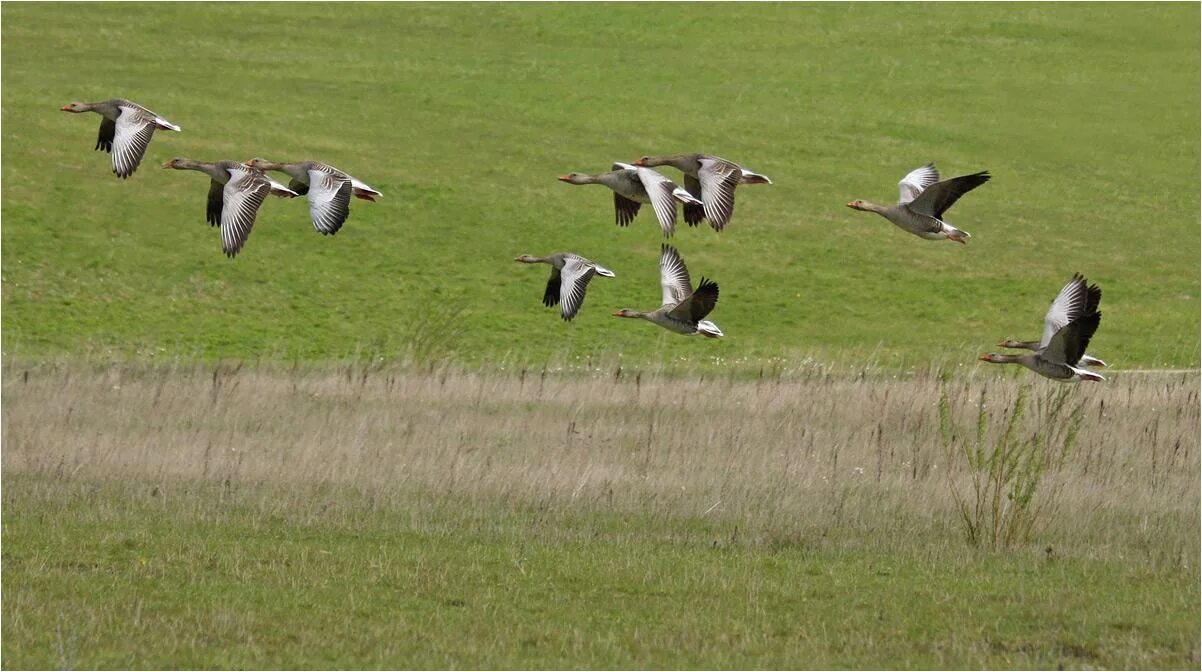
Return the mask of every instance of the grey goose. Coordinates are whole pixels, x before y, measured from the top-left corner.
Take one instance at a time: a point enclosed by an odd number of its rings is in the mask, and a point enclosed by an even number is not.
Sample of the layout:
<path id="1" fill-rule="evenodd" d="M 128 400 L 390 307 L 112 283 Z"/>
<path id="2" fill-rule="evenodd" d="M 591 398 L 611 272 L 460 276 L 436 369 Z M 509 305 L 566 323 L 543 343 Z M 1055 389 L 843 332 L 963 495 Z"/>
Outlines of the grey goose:
<path id="1" fill-rule="evenodd" d="M 644 312 L 624 308 L 614 313 L 616 317 L 644 319 L 671 331 L 687 335 L 700 334 L 710 338 L 718 338 L 724 335 L 718 326 L 705 318 L 715 308 L 719 295 L 719 287 L 717 283 L 703 277 L 695 291 L 692 286 L 688 271 L 677 250 L 666 244 L 661 244 L 660 268 L 662 295 L 662 306 L 654 311 Z"/>
<path id="2" fill-rule="evenodd" d="M 945 239 L 964 244 L 970 234 L 949 224 L 942 219 L 944 213 L 963 195 L 988 181 L 991 177 L 988 170 L 940 181 L 940 176 L 933 164 L 929 163 L 908 173 L 899 183 L 899 202 L 892 206 L 884 206 L 862 200 L 855 200 L 847 203 L 847 207 L 862 211 L 875 212 L 907 232 L 929 240 Z"/>
<path id="3" fill-rule="evenodd" d="M 180 127 L 144 107 L 126 99 L 114 99 L 93 103 L 72 102 L 61 107 L 62 111 L 76 113 L 95 112 L 103 116 L 95 149 L 111 153 L 112 172 L 122 179 L 130 177 L 137 169 L 156 129 L 181 131 Z"/>
<path id="4" fill-rule="evenodd" d="M 689 193 L 700 200 L 700 204 L 685 204 L 684 209 L 685 221 L 691 226 L 696 226 L 707 218 L 715 231 L 722 231 L 733 215 L 735 188 L 741 184 L 772 184 L 772 180 L 765 176 L 748 170 L 733 162 L 709 154 L 678 154 L 663 156 L 645 156 L 635 161 L 634 165 L 651 167 L 669 165 L 683 171 L 685 187 Z"/>
<path id="5" fill-rule="evenodd" d="M 1038 341 L 1024 341 L 1012 339 L 1001 340 L 997 343 L 998 347 L 1039 351 L 1050 339 L 1049 333 L 1053 333 L 1063 326 L 1068 317 L 1063 309 L 1055 309 L 1058 302 L 1062 302 L 1062 297 L 1066 291 L 1075 292 L 1078 285 L 1078 276 L 1076 275 L 1065 287 L 1057 298 L 1045 319 L 1044 336 Z M 1102 295 L 1100 288 L 1095 284 L 1091 284 L 1086 289 L 1086 297 L 1085 306 L 1082 313 L 1086 315 L 1096 312 Z M 1081 355 L 1079 365 L 1094 367 L 1107 367 L 1106 362 L 1086 353 Z M 1064 297 L 1063 302 L 1068 302 L 1068 298 Z"/>
<path id="6" fill-rule="evenodd" d="M 206 219 L 211 225 L 220 226 L 222 249 L 228 257 L 235 257 L 244 245 L 256 220 L 257 213 L 268 193 L 283 197 L 294 197 L 298 194 L 265 176 L 262 171 L 235 161 L 200 162 L 182 158 L 175 158 L 164 163 L 162 167 L 183 170 L 198 170 L 211 178 L 207 201 Z"/>
<path id="7" fill-rule="evenodd" d="M 568 252 L 559 252 L 547 256 L 519 255 L 514 261 L 531 264 L 536 263 L 547 263 L 553 267 L 544 292 L 543 303 L 548 308 L 560 304 L 562 320 L 569 321 L 573 319 L 583 303 L 587 286 L 594 275 L 600 275 L 604 277 L 616 277 L 613 272 L 581 256 Z"/>
<path id="8" fill-rule="evenodd" d="M 287 187 L 300 195 L 307 195 L 312 223 L 316 231 L 324 235 L 332 235 L 338 232 L 349 216 L 351 196 L 372 202 L 383 194 L 341 170 L 330 165 L 314 161 L 303 161 L 282 163 L 254 157 L 245 164 L 264 171 L 277 171 L 285 173 L 291 178 Z"/>
<path id="9" fill-rule="evenodd" d="M 659 172 L 650 169 L 623 163 L 614 162 L 610 172 L 593 175 L 574 172 L 558 177 L 560 181 L 575 185 L 600 184 L 610 188 L 614 193 L 615 220 L 618 225 L 624 227 L 631 223 L 638 213 L 642 204 L 651 204 L 665 237 L 674 235 L 677 215 L 676 202 L 699 205 L 700 201 Z"/>
<path id="10" fill-rule="evenodd" d="M 1096 285 L 1087 286 L 1085 278 L 1079 274 L 1075 274 L 1054 299 L 1045 316 L 1043 336 L 1032 354 L 1016 355 L 987 354 L 981 356 L 980 360 L 995 363 L 1016 363 L 1054 380 L 1065 382 L 1082 381 L 1103 381 L 1104 377 L 1079 366 L 1083 355 L 1100 322 L 1101 313 L 1096 310 L 1102 292 Z"/>

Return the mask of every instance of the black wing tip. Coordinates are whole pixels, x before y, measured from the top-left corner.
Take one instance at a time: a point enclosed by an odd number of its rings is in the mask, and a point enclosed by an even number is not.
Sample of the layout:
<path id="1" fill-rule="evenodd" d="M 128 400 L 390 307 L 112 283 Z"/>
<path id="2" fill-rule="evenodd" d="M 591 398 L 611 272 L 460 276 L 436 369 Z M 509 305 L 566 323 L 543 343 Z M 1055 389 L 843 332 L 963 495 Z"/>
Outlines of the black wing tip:
<path id="1" fill-rule="evenodd" d="M 715 294 L 717 294 L 719 290 L 719 286 L 717 282 L 703 276 L 700 281 L 697 289 L 695 293 L 704 291 L 711 291 Z"/>

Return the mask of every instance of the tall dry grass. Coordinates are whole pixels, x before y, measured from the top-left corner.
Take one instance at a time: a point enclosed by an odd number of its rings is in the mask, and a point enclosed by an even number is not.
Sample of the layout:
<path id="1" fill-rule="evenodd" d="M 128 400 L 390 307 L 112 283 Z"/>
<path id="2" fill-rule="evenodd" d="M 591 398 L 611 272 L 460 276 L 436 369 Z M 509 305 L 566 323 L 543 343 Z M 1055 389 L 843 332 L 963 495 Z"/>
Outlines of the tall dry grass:
<path id="1" fill-rule="evenodd" d="M 1146 545 L 1153 540 L 1196 553 L 1199 506 L 1199 380 L 1197 374 L 1115 375 L 1108 383 L 1068 387 L 1026 376 L 977 375 L 896 377 L 799 374 L 790 379 L 728 380 L 703 377 L 671 377 L 617 370 L 596 375 L 559 375 L 536 371 L 475 373 L 440 367 L 244 368 L 238 366 L 28 365 L 8 361 L 3 376 L 3 473 L 117 479 L 134 483 L 203 480 L 238 488 L 349 486 L 377 499 L 452 496 L 486 503 L 503 500 L 728 522 L 771 539 L 834 538 L 853 544 L 889 544 L 906 535 L 961 536 L 963 503 L 982 474 L 969 455 L 1006 437 L 1030 438 L 1068 431 L 1048 424 L 1076 418 L 1073 440 L 1042 457 L 1030 540 L 1091 549 Z M 1021 394 L 1027 409 L 1016 420 L 1009 419 Z"/>

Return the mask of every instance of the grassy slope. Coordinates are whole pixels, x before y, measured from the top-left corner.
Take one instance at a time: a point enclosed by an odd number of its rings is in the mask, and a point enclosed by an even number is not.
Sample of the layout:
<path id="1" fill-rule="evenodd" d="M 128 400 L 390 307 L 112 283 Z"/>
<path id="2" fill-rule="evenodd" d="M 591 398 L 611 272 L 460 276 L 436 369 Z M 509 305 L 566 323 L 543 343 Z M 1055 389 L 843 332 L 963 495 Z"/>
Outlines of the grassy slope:
<path id="1" fill-rule="evenodd" d="M 37 356 L 76 353 L 325 359 L 366 350 L 393 353 L 438 329 L 456 303 L 463 306 L 462 328 L 445 344 L 467 360 L 622 351 L 627 358 L 853 357 L 874 352 L 885 361 L 947 356 L 966 361 L 1002 336 L 1031 337 L 1052 295 L 1075 270 L 1104 287 L 1104 324 L 1091 351 L 1127 367 L 1198 364 L 1198 7 L 1194 5 L 787 5 L 70 5 L 5 6 L 3 69 L 3 288 L 5 351 Z M 730 337 L 721 342 L 690 341 L 608 317 L 613 308 L 656 305 L 658 233 L 645 212 L 628 231 L 613 226 L 610 196 L 598 187 L 570 187 L 553 179 L 568 170 L 594 171 L 644 153 L 713 151 L 774 177 L 776 185 L 742 189 L 733 225 L 724 233 L 683 229 L 675 240 L 693 271 L 719 280 L 723 299 L 713 316 Z M 242 257 L 229 262 L 203 220 L 204 179 L 198 174 L 160 172 L 157 163 L 175 155 L 202 159 L 314 157 L 341 166 L 387 194 L 378 204 L 355 203 L 348 227 L 332 240 L 314 234 L 301 202 L 269 201 Z M 989 168 L 996 179 L 955 206 L 950 219 L 975 235 L 968 247 L 922 241 L 842 205 L 851 198 L 891 199 L 900 175 L 927 160 L 951 175 Z M 132 97 L 181 125 L 185 133 L 156 135 L 141 170 L 127 184 L 112 178 L 107 157 L 92 151 L 98 118 L 56 112 L 65 101 Z M 580 318 L 568 326 L 538 304 L 546 271 L 513 264 L 512 255 L 560 249 L 583 253 L 618 271 L 617 280 L 596 280 Z"/>

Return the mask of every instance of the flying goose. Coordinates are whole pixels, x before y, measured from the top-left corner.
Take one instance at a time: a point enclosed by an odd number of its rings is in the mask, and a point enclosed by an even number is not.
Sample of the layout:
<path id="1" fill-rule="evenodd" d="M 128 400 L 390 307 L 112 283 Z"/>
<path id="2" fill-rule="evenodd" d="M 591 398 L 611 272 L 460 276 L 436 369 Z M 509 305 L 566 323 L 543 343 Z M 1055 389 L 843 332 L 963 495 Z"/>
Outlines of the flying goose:
<path id="1" fill-rule="evenodd" d="M 562 320 L 571 321 L 583 303 L 587 286 L 594 274 L 606 277 L 616 277 L 613 272 L 583 257 L 572 253 L 560 252 L 543 257 L 524 254 L 516 257 L 515 261 L 525 263 L 547 263 L 553 267 L 544 292 L 543 303 L 548 308 L 560 303 Z"/>
<path id="2" fill-rule="evenodd" d="M 614 313 L 615 317 L 642 318 L 671 331 L 687 335 L 701 334 L 715 339 L 724 335 L 716 324 L 704 319 L 715 307 L 719 294 L 718 284 L 703 277 L 697 289 L 693 290 L 687 269 L 677 250 L 666 244 L 662 244 L 660 264 L 663 305 L 655 311 L 647 312 L 625 309 Z"/>
<path id="3" fill-rule="evenodd" d="M 735 188 L 740 184 L 772 184 L 771 178 L 749 171 L 734 163 L 716 156 L 701 154 L 679 154 L 667 156 L 645 156 L 635 161 L 634 165 L 652 167 L 669 164 L 685 173 L 684 185 L 688 192 L 701 200 L 702 204 L 685 204 L 684 209 L 685 221 L 691 226 L 695 226 L 708 217 L 713 230 L 722 231 L 733 214 Z"/>
<path id="4" fill-rule="evenodd" d="M 282 197 L 296 197 L 297 193 L 266 177 L 262 171 L 235 161 L 200 162 L 182 158 L 175 158 L 162 164 L 162 168 L 197 170 L 211 177 L 207 203 L 206 219 L 212 225 L 220 225 L 223 250 L 228 257 L 234 257 L 244 245 L 255 222 L 258 210 L 269 193 Z"/>
<path id="5" fill-rule="evenodd" d="M 382 193 L 337 168 L 315 161 L 304 161 L 285 163 L 274 162 L 255 157 L 244 164 L 265 171 L 277 171 L 285 173 L 291 178 L 288 187 L 299 195 L 307 194 L 312 222 L 316 230 L 324 235 L 336 234 L 349 216 L 350 200 L 352 195 L 361 199 L 374 202 Z"/>
<path id="6" fill-rule="evenodd" d="M 892 206 L 883 206 L 863 200 L 855 200 L 847 203 L 847 207 L 863 211 L 876 212 L 904 230 L 928 240 L 946 239 L 964 244 L 970 234 L 953 226 L 942 220 L 943 213 L 953 205 L 962 195 L 988 181 L 991 177 L 987 171 L 953 178 L 941 182 L 939 173 L 931 162 L 908 173 L 899 183 L 899 202 Z"/>
<path id="7" fill-rule="evenodd" d="M 1049 338 L 1048 334 L 1053 333 L 1063 326 L 1064 311 L 1054 311 L 1057 304 L 1064 301 L 1066 306 L 1069 300 L 1066 296 L 1066 292 L 1078 291 L 1074 289 L 1079 276 L 1075 276 L 1061 291 L 1045 319 L 1044 337 L 1039 341 L 1023 341 L 1011 339 L 1006 339 L 998 342 L 998 347 L 1038 351 Z M 1086 315 L 1096 312 L 1102 294 L 1097 285 L 1093 284 L 1086 287 L 1086 299 L 1085 306 L 1081 314 Z M 1107 367 L 1107 363 L 1102 360 L 1087 354 L 1082 354 L 1079 363 L 1084 366 L 1095 367 Z M 1053 312 L 1057 312 L 1055 321 L 1051 321 L 1053 317 Z"/>
<path id="8" fill-rule="evenodd" d="M 618 225 L 625 227 L 633 221 L 642 204 L 651 204 L 666 238 L 674 234 L 677 214 L 675 201 L 699 206 L 701 202 L 659 172 L 650 169 L 623 163 L 615 162 L 609 172 L 596 175 L 591 175 L 573 172 L 559 177 L 560 181 L 576 185 L 601 184 L 610 188 L 614 193 L 615 218 Z"/>
<path id="9" fill-rule="evenodd" d="M 181 128 L 140 105 L 123 98 L 93 103 L 73 102 L 63 106 L 60 110 L 74 113 L 95 112 L 103 116 L 95 149 L 111 153 L 112 170 L 120 179 L 128 178 L 135 172 L 156 129 L 170 130 L 180 132 Z"/>
<path id="10" fill-rule="evenodd" d="M 1105 377 L 1078 366 L 1087 347 L 1100 322 L 1101 313 L 1096 310 L 1102 291 L 1095 285 L 1087 287 L 1085 278 L 1079 274 L 1074 274 L 1073 278 L 1065 285 L 1052 303 L 1045 317 L 1043 335 L 1034 353 L 1022 355 L 1010 355 L 990 354 L 981 356 L 980 360 L 995 363 L 1018 363 L 1046 377 L 1063 382 L 1076 381 L 1102 381 Z"/>

